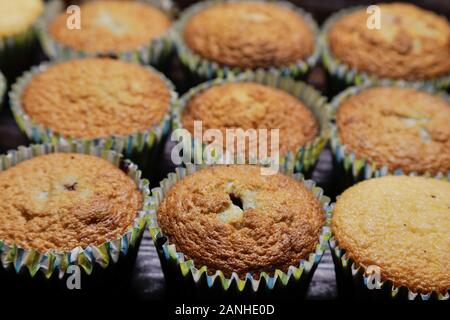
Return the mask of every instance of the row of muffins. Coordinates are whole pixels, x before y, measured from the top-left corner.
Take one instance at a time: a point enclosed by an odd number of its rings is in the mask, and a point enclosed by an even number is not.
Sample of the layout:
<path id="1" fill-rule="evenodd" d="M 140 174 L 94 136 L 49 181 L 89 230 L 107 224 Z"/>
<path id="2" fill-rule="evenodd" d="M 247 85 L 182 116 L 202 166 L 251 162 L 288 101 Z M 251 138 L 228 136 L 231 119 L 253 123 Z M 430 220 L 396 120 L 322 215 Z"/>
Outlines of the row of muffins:
<path id="1" fill-rule="evenodd" d="M 346 285 L 354 292 L 363 289 L 367 293 L 373 266 L 379 269 L 378 278 L 374 277 L 376 287 L 388 297 L 395 298 L 448 299 L 450 284 L 448 245 L 450 182 L 425 177 L 391 176 L 366 180 L 346 190 L 333 207 L 320 188 L 300 175 L 284 172 L 262 176 L 260 166 L 249 165 L 187 166 L 170 175 L 149 197 L 148 182 L 140 180 L 140 173 L 132 163 L 124 162 L 114 150 L 103 154 L 96 148 L 86 149 L 79 145 L 51 145 L 47 144 L 21 148 L 1 157 L 0 186 L 2 200 L 0 204 L 0 228 L 2 267 L 20 273 L 27 269 L 32 278 L 43 273 L 47 279 L 55 277 L 65 278 L 68 267 L 74 264 L 84 268 L 86 278 L 99 268 L 107 268 L 119 263 L 137 249 L 146 219 L 156 244 L 166 279 L 180 293 L 194 292 L 200 298 L 219 292 L 219 297 L 287 297 L 296 298 L 305 293 L 329 240 L 339 277 L 349 280 Z"/>
<path id="2" fill-rule="evenodd" d="M 10 93 L 10 104 L 17 123 L 33 142 L 48 142 L 60 140 L 77 141 L 114 149 L 134 159 L 143 158 L 138 165 L 145 165 L 150 155 L 172 125 L 172 129 L 184 128 L 195 137 L 194 122 L 201 121 L 203 130 L 219 129 L 225 138 L 227 129 L 279 129 L 279 149 L 281 165 L 307 173 L 312 169 L 324 146 L 330 138 L 336 161 L 357 180 L 389 173 L 401 173 L 448 177 L 450 168 L 449 96 L 442 92 L 405 86 L 367 84 L 347 89 L 333 99 L 330 106 L 319 92 L 302 82 L 264 72 L 248 73 L 236 78 L 218 79 L 206 82 L 190 90 L 179 99 L 170 81 L 153 68 L 111 58 L 86 58 L 41 65 L 26 73 L 14 84 Z"/>
<path id="3" fill-rule="evenodd" d="M 239 216 L 243 216 L 243 213 L 240 213 L 238 209 L 238 214 L 235 215 L 230 212 L 226 212 L 225 214 L 219 215 L 220 220 L 225 223 L 228 223 L 236 225 L 239 227 Z M 250 90 L 257 89 L 259 90 L 253 91 L 257 93 L 256 97 L 257 96 L 261 95 L 261 91 L 262 89 L 257 86 L 256 87 L 258 88 L 254 88 L 256 84 L 254 84 L 250 86 L 246 85 L 242 86 L 239 91 L 239 95 L 241 98 L 242 94 L 242 91 L 244 91 L 244 95 L 248 94 L 248 96 L 253 97 L 256 95 L 254 93 L 252 96 L 251 91 L 249 95 L 248 92 Z M 298 256 L 294 255 L 291 258 L 297 261 L 300 259 L 304 259 L 306 257 L 306 253 L 311 253 L 307 251 L 311 251 L 312 245 L 303 247 L 302 245 L 299 245 L 298 248 L 294 248 L 299 251 L 299 255 Z M 439 277 L 436 277 L 436 272 L 440 272 L 438 268 L 438 271 L 435 270 L 431 276 L 431 277 L 435 279 L 435 284 L 438 283 L 434 288 L 433 291 L 435 289 L 441 291 L 442 288 L 438 285 L 442 285 L 441 282 L 443 283 L 443 284 L 444 289 L 446 284 L 445 282 L 446 277 L 448 278 L 449 277 L 445 273 L 441 273 L 441 276 L 444 277 L 444 281 L 442 281 L 438 280 L 443 278 Z M 203 204 L 209 199 L 213 199 L 208 197 L 202 199 L 201 195 L 205 195 L 205 194 L 200 188 L 200 196 L 198 196 L 198 191 L 195 191 L 196 196 L 192 198 L 199 203 L 200 207 L 200 211 L 202 208 L 202 204 Z M 208 265 L 213 269 L 217 271 L 218 270 L 222 270 L 227 274 L 229 275 L 231 271 L 227 270 L 228 269 L 224 268 L 228 266 L 219 265 L 215 265 L 216 262 L 217 264 L 217 258 L 216 260 L 212 259 L 211 261 L 212 265 Z M 220 198 L 224 198 L 222 196 L 218 195 L 218 202 L 212 201 L 213 204 L 217 204 L 219 209 L 230 204 L 229 201 L 233 202 L 231 198 L 229 200 L 225 198 L 225 200 L 220 200 Z M 225 171 L 223 175 L 228 177 L 230 176 L 234 177 L 233 179 L 237 180 L 241 179 L 243 180 L 247 180 L 244 178 L 248 175 L 244 175 L 240 170 L 236 169 L 237 173 L 241 172 L 241 176 L 235 177 L 230 172 L 226 172 L 226 169 L 218 169 L 220 172 L 220 170 L 224 170 Z M 169 225 L 166 224 L 165 229 L 166 232 L 171 235 L 169 239 L 175 238 L 175 242 L 177 238 L 176 236 L 176 232 L 173 232 L 172 227 L 169 223 Z M 307 119 L 309 114 L 309 119 L 311 119 L 311 112 L 308 113 L 305 108 L 301 108 L 297 106 L 293 108 L 299 108 L 299 110 L 303 110 L 304 111 L 299 111 L 299 116 L 302 118 L 307 117 Z M 309 229 L 317 231 L 317 225 L 319 224 L 315 224 L 315 227 L 307 228 L 306 226 L 313 223 L 316 220 L 312 219 L 310 220 L 312 221 L 302 221 L 302 219 L 298 219 L 301 220 L 299 221 L 304 223 L 304 228 Z M 250 220 L 246 222 L 250 223 L 246 226 L 247 228 L 251 225 L 251 218 L 256 216 L 256 222 L 258 222 L 259 216 L 258 217 L 258 212 L 249 212 L 249 216 L 248 217 Z M 195 112 L 196 108 L 202 108 L 201 104 L 203 99 L 198 99 L 197 103 L 192 106 L 191 106 L 187 109 Z M 437 251 L 433 251 L 432 256 L 438 258 L 439 263 L 440 266 L 445 266 L 445 261 L 447 260 L 439 260 L 440 259 L 445 259 L 445 256 L 444 258 L 439 256 L 436 252 Z M 204 179 L 209 182 L 211 178 L 211 177 L 208 173 L 204 173 L 206 177 L 200 178 L 198 180 L 191 182 L 195 187 L 196 183 L 196 182 L 200 182 Z M 409 286 L 409 287 L 414 288 L 425 291 L 425 292 L 431 287 L 425 287 L 425 285 L 422 287 L 414 287 L 412 284 L 411 286 L 408 282 Z M 264 269 L 270 274 L 274 270 L 268 270 L 271 268 L 267 266 L 266 267 L 262 266 L 261 268 L 256 271 L 264 271 Z M 313 233 L 315 232 L 310 233 L 311 237 L 308 237 L 309 232 L 305 232 L 305 239 L 308 239 L 313 238 L 313 235 L 317 236 L 318 235 Z M 280 268 L 285 270 L 282 271 L 286 271 L 286 267 L 288 267 L 288 264 L 282 264 L 283 261 L 278 261 L 276 262 L 280 262 Z M 194 256 L 195 252 L 189 251 L 188 252 L 187 248 L 185 253 L 187 257 L 189 257 Z M 283 186 L 287 184 L 291 185 L 289 182 L 285 181 L 284 182 L 282 178 L 280 178 L 280 182 Z M 164 212 L 164 209 L 161 209 L 161 213 L 158 213 L 162 216 L 165 214 L 169 215 L 171 213 L 169 212 Z M 284 217 L 279 217 L 277 218 L 275 214 L 274 217 L 270 216 L 269 219 L 284 219 Z M 440 190 L 441 188 L 445 191 L 445 187 L 437 187 L 433 185 L 433 189 Z M 299 191 L 298 194 L 296 192 L 296 196 L 299 197 L 305 193 L 303 191 Z M 414 281 L 423 282 L 419 275 L 419 277 L 418 278 L 414 278 Z M 69 189 L 73 189 L 72 184 L 69 184 L 69 187 L 67 191 L 74 191 Z M 320 220 L 319 218 L 320 214 L 316 212 L 314 216 L 315 217 Z M 345 240 L 341 240 L 346 238 L 342 238 L 338 240 L 340 244 L 341 242 L 345 243 Z M 299 205 L 297 201 L 293 201 L 293 205 L 298 206 Z M 108 87 L 104 87 L 100 89 L 102 90 L 106 90 L 108 93 Z M 184 244 L 182 243 L 176 243 L 178 248 Z M 177 196 L 177 192 L 175 190 L 173 193 L 175 198 Z M 411 117 L 407 115 L 405 120 L 410 120 Z M 448 198 L 444 192 L 443 196 L 443 200 L 444 199 Z M 218 226 L 214 223 L 217 227 L 215 228 L 219 228 L 224 226 L 220 224 Z M 279 230 L 284 230 L 285 226 L 281 226 Z M 219 250 L 217 254 L 221 257 L 221 250 Z M 405 284 L 407 282 L 401 282 L 397 280 L 397 283 Z M 290 218 L 287 213 L 286 215 L 286 219 L 290 220 Z M 276 256 L 275 252 L 277 250 L 271 251 L 269 250 L 269 252 L 273 252 L 275 257 Z M 207 97 L 204 99 L 206 104 L 208 101 Z M 317 203 L 313 206 L 316 210 L 317 208 Z M 438 242 L 443 245 L 445 250 L 445 243 Z M 252 170 L 249 169 L 245 170 L 241 170 L 247 172 Z M 213 92 L 209 94 L 213 96 L 216 94 Z M 411 123 L 411 121 L 406 121 L 407 125 Z M 294 190 L 298 189 L 298 187 L 294 186 L 293 185 Z M 351 251 L 350 248 L 343 247 L 347 250 Z M 207 256 L 208 256 L 208 252 L 202 252 Z M 445 206 L 443 208 L 444 211 L 440 211 L 445 213 Z M 312 122 L 311 125 L 313 128 L 315 127 Z M 278 95 L 282 93 L 276 93 L 278 94 L 274 96 L 280 96 Z M 125 101 L 127 101 L 128 97 L 125 97 Z M 288 97 L 287 99 L 283 99 L 288 101 L 290 100 Z M 262 205 L 264 205 L 264 201 L 262 199 Z M 226 226 L 226 230 L 230 229 L 228 228 L 230 227 Z M 306 196 L 304 197 L 311 198 L 311 196 Z M 56 72 L 52 75 L 58 74 L 58 72 Z M 209 116 L 205 119 L 207 120 L 210 118 Z M 424 118 L 429 118 L 429 116 L 425 116 Z M 444 213 L 444 217 L 443 218 L 445 222 L 445 215 Z M 232 219 L 236 219 L 237 217 L 237 222 Z M 51 78 L 52 76 L 50 73 L 49 77 Z M 39 83 L 35 86 L 39 87 Z M 131 85 L 130 90 L 132 90 L 133 89 Z M 233 91 L 231 87 L 229 91 Z M 442 199 L 440 195 L 438 199 Z M 298 217 L 294 217 L 296 221 Z M 161 218 L 161 222 L 165 219 Z M 444 135 L 445 133 L 445 126 L 444 127 Z M 225 191 L 225 193 L 229 194 L 230 193 Z M 413 280 L 413 277 L 408 278 Z M 445 148 L 443 152 L 445 155 Z M 286 231 L 289 236 L 290 233 Z M 216 253 L 214 252 L 211 254 L 213 255 Z M 72 99 L 75 97 L 69 97 Z M 91 99 L 95 101 L 97 99 Z M 83 113 L 84 112 L 79 113 L 82 115 Z M 352 122 L 350 121 L 346 121 L 350 123 Z M 439 126 L 439 132 L 441 128 Z M 181 193 L 182 196 L 185 193 Z M 242 274 L 244 273 L 240 272 L 238 273 Z M 270 186 L 267 188 L 271 189 Z M 61 79 L 56 78 L 56 79 L 61 80 Z M 251 208 L 246 208 L 249 209 L 253 209 Z M 294 104 L 298 104 L 298 102 Z M 263 106 L 264 108 L 264 104 L 263 102 Z M 206 110 L 208 110 L 207 108 L 206 106 Z M 443 114 L 445 115 L 445 111 Z M 255 179 L 257 178 L 253 178 L 251 179 Z M 444 227 L 444 231 L 445 233 L 445 229 Z M 306 241 L 306 243 L 310 243 L 308 242 Z M 308 210 L 305 211 L 309 211 L 309 208 Z M 77 97 L 74 98 L 77 99 Z M 200 104 L 200 106 L 197 105 Z M 280 107 L 283 108 L 283 106 Z M 422 111 L 421 108 L 420 111 Z M 223 181 L 220 182 L 223 183 Z M 188 184 L 188 182 L 185 183 Z M 196 259 L 193 260 L 196 261 Z M 232 214 L 231 216 L 229 215 Z M 231 222 L 230 220 L 231 217 Z M 255 260 L 258 261 L 260 260 Z M 445 121 L 444 124 L 445 125 Z"/>
<path id="4" fill-rule="evenodd" d="M 342 82 L 353 84 L 368 80 L 375 82 L 388 79 L 394 82 L 404 80 L 416 83 L 426 83 L 442 88 L 448 88 L 450 68 L 448 43 L 450 28 L 448 21 L 443 17 L 410 4 L 401 3 L 380 4 L 380 29 L 367 27 L 368 14 L 364 8 L 356 8 L 335 14 L 326 22 L 320 37 L 317 25 L 309 14 L 287 2 L 270 3 L 259 1 L 242 1 L 202 2 L 187 9 L 177 22 L 173 23 L 172 6 L 164 6 L 165 2 L 153 1 L 88 1 L 80 6 L 83 25 L 80 30 L 68 26 L 68 15 L 62 2 L 57 0 L 51 1 L 42 17 L 43 7 L 41 0 L 11 2 L 2 0 L 2 4 L 11 14 L 12 19 L 3 19 L 0 29 L 2 41 L 10 45 L 36 22 L 42 46 L 52 59 L 70 58 L 91 55 L 107 55 L 157 64 L 167 56 L 172 42 L 176 45 L 180 59 L 189 70 L 204 79 L 263 68 L 286 75 L 298 76 L 303 75 L 317 63 L 321 51 L 323 51 L 323 62 L 332 77 Z"/>

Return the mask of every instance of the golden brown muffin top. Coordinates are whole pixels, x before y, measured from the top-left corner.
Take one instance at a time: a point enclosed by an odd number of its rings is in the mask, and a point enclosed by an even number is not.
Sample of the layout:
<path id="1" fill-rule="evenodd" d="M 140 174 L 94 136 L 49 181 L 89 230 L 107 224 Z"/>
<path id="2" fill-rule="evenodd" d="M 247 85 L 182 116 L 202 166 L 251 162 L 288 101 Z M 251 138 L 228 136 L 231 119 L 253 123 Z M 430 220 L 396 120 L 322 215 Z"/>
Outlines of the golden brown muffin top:
<path id="1" fill-rule="evenodd" d="M 111 59 L 90 58 L 59 63 L 50 67 L 34 77 L 24 90 L 21 97 L 23 109 L 34 121 L 63 135 L 72 137 L 89 139 L 117 135 L 126 135 L 147 130 L 162 120 L 164 115 L 169 110 L 170 96 L 170 91 L 165 82 L 155 73 L 146 68 L 133 63 Z"/>
<path id="2" fill-rule="evenodd" d="M 320 203 L 310 191 L 300 182 L 279 173 L 267 176 L 261 175 L 261 167 L 246 165 L 230 165 L 205 168 L 179 181 L 170 189 L 158 210 L 158 222 L 163 232 L 176 247 L 177 251 L 181 252 L 194 261 L 197 267 L 205 265 L 210 273 L 220 270 L 228 277 L 235 271 L 241 278 L 247 273 L 255 273 L 266 272 L 272 275 L 277 268 L 287 273 L 288 266 L 298 266 L 301 259 L 307 259 L 309 254 L 314 252 L 319 240 L 320 231 L 324 221 L 323 211 Z"/>
<path id="3" fill-rule="evenodd" d="M 352 259 L 359 265 L 366 267 L 376 264 L 381 270 L 381 277 L 392 281 L 397 286 L 405 286 L 415 292 L 427 293 L 433 291 L 444 293 L 450 288 L 450 234 L 450 183 L 429 178 L 401 176 L 388 176 L 381 178 L 371 179 L 357 184 L 344 192 L 337 201 L 333 214 L 332 225 L 332 230 L 341 248 L 345 250 L 348 257 Z"/>
<path id="4" fill-rule="evenodd" d="M 285 65 L 305 58 L 312 54 L 315 45 L 312 31 L 302 17 L 295 12 L 279 5 L 267 3 L 249 2 L 239 2 L 217 4 L 203 10 L 191 17 L 186 23 L 183 34 L 186 45 L 194 52 L 202 57 L 216 62 L 222 65 L 245 68 L 253 68 Z"/>
<path id="5" fill-rule="evenodd" d="M 347 150 L 355 153 L 357 157 L 364 158 L 381 166 L 386 166 L 391 170 L 401 169 L 406 172 L 430 173 L 447 172 L 450 168 L 450 104 L 442 98 L 424 92 L 409 88 L 389 87 L 378 87 L 368 89 L 344 101 L 337 110 L 336 120 L 338 131 L 338 135 L 342 143 L 347 146 Z"/>
<path id="6" fill-rule="evenodd" d="M 76 49 L 94 53 L 97 52 L 121 52 L 135 50 L 144 45 L 148 45 L 154 39 L 160 36 L 167 31 L 171 24 L 169 18 L 160 10 L 150 5 L 141 2 L 109 1 L 93 1 L 81 5 L 81 29 L 70 29 L 66 27 L 67 15 L 65 12 L 56 17 L 49 26 L 49 33 L 53 39 L 66 46 Z"/>
<path id="7" fill-rule="evenodd" d="M 0 239 L 7 243 L 44 252 L 52 250 L 69 251 L 79 246 L 84 248 L 90 245 L 99 245 L 123 235 L 132 224 L 142 206 L 142 197 L 134 182 L 123 172 L 105 160 L 94 156 L 78 154 L 56 153 L 36 157 L 18 164 L 0 173 Z"/>
<path id="8" fill-rule="evenodd" d="M 216 85 L 193 97 L 187 104 L 182 116 L 183 127 L 194 134 L 194 120 L 202 121 L 203 130 L 212 129 L 220 129 L 225 139 L 227 128 L 258 129 L 279 129 L 280 154 L 285 154 L 289 151 L 296 152 L 299 147 L 304 145 L 319 134 L 319 126 L 312 112 L 297 98 L 280 89 L 260 84 L 247 82 L 248 83 L 229 83 Z M 269 130 L 269 141 L 271 135 Z"/>
<path id="9" fill-rule="evenodd" d="M 432 78 L 448 74 L 450 70 L 450 25 L 445 18 L 411 4 L 401 3 L 380 4 L 381 14 L 381 29 L 369 29 L 366 24 L 369 17 L 365 9 L 357 10 L 345 16 L 336 22 L 331 28 L 328 35 L 328 41 L 332 52 L 340 61 L 359 71 L 364 71 L 381 77 L 396 78 L 411 80 Z"/>
<path id="10" fill-rule="evenodd" d="M 0 38 L 3 37 L 13 36 L 24 32 L 34 24 L 43 11 L 44 7 L 42 0 L 0 0 L 0 12 L 2 16 L 0 20 Z"/>

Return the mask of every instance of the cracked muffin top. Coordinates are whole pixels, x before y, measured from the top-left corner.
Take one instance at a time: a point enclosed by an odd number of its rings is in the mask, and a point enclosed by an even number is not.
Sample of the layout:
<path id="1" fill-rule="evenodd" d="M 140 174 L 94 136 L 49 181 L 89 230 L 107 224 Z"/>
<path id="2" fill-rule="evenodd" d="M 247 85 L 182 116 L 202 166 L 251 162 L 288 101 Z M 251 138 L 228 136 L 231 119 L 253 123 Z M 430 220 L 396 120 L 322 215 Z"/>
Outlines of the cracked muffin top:
<path id="1" fill-rule="evenodd" d="M 313 32 L 300 15 L 285 7 L 276 4 L 256 2 L 232 2 L 213 5 L 197 13 L 187 21 L 182 35 L 187 46 L 194 52 L 204 58 L 226 66 L 246 68 L 252 68 L 278 66 L 294 63 L 307 57 L 312 54 L 315 44 Z"/>
<path id="2" fill-rule="evenodd" d="M 429 79 L 448 74 L 450 70 L 450 26 L 446 18 L 429 11 L 420 8 L 412 4 L 401 3 L 379 4 L 381 29 L 368 29 L 367 24 L 369 16 L 365 9 L 357 10 L 346 15 L 332 25 L 327 36 L 330 48 L 335 57 L 342 62 L 359 71 L 364 71 L 380 77 L 394 78 L 410 80 Z"/>
<path id="3" fill-rule="evenodd" d="M 202 121 L 203 130 L 212 129 L 220 129 L 226 138 L 226 128 L 259 129 L 279 129 L 279 150 L 282 155 L 289 151 L 296 152 L 298 148 L 315 138 L 319 133 L 320 127 L 313 113 L 296 97 L 280 89 L 256 83 L 246 82 L 244 83 L 229 83 L 216 85 L 193 97 L 187 104 L 182 116 L 182 126 L 194 135 L 194 120 Z M 257 135 L 249 140 L 259 143 Z M 269 130 L 268 135 L 270 141 L 271 134 Z"/>
<path id="4" fill-rule="evenodd" d="M 164 234 L 169 237 L 169 243 L 175 244 L 177 251 L 192 259 L 197 267 L 206 266 L 211 274 L 220 269 L 228 277 L 235 271 L 242 279 L 247 273 L 266 272 L 273 275 L 276 269 L 287 272 L 289 266 L 298 266 L 301 259 L 308 259 L 309 254 L 314 252 L 319 240 L 320 231 L 324 222 L 324 213 L 320 203 L 313 194 L 300 182 L 279 173 L 272 175 L 261 175 L 261 167 L 248 165 L 231 165 L 205 168 L 177 182 L 168 192 L 158 210 L 158 222 Z"/>
<path id="5" fill-rule="evenodd" d="M 411 88 L 387 87 L 377 87 L 365 90 L 341 103 L 337 110 L 336 119 L 338 134 L 342 144 L 347 145 L 347 151 L 355 153 L 358 158 L 364 158 L 380 166 L 386 166 L 391 170 L 401 169 L 405 172 L 431 173 L 446 172 L 450 169 L 450 103 L 442 98 Z"/>
<path id="6" fill-rule="evenodd" d="M 159 75 L 144 67 L 133 63 L 118 60 L 103 58 L 87 58 L 89 59 L 73 60 L 56 64 L 51 66 L 32 78 L 24 90 L 21 97 L 22 108 L 35 122 L 53 130 L 54 132 L 70 137 L 91 139 L 105 137 L 113 135 L 127 135 L 148 130 L 154 125 L 159 123 L 169 109 L 170 99 L 170 90 L 165 82 L 161 79 Z"/>
<path id="7" fill-rule="evenodd" d="M 44 252 L 55 250 L 59 252 L 72 250 L 77 247 L 85 248 L 89 245 L 99 245 L 123 235 L 132 224 L 142 206 L 142 197 L 134 182 L 122 171 L 105 160 L 94 156 L 79 154 L 55 153 L 26 160 L 0 173 L 0 239 L 8 244 L 15 244 L 23 248 L 28 248 Z"/>
<path id="8" fill-rule="evenodd" d="M 340 247 L 344 249 L 347 256 L 366 268 L 371 265 L 380 267 L 381 278 L 391 280 L 396 287 L 405 286 L 416 293 L 427 293 L 434 291 L 444 293 L 450 289 L 450 238 L 449 234 L 450 226 L 450 182 L 421 177 L 399 176 L 387 176 L 362 182 L 346 190 L 338 199 L 333 212 L 332 225 L 332 231 Z"/>
<path id="9" fill-rule="evenodd" d="M 65 12 L 56 17 L 50 24 L 48 30 L 51 37 L 59 43 L 74 49 L 93 53 L 98 52 L 120 52 L 136 50 L 142 46 L 150 44 L 152 40 L 160 36 L 169 29 L 171 22 L 167 16 L 160 10 L 150 5 L 141 2 L 121 1 L 94 1 L 85 3 L 80 6 L 81 14 L 81 29 L 69 29 L 66 25 L 68 16 Z"/>
<path id="10" fill-rule="evenodd" d="M 0 21 L 0 38 L 4 37 L 13 36 L 24 32 L 34 24 L 43 11 L 44 7 L 42 0 L 0 0 L 0 11 L 2 14 Z"/>

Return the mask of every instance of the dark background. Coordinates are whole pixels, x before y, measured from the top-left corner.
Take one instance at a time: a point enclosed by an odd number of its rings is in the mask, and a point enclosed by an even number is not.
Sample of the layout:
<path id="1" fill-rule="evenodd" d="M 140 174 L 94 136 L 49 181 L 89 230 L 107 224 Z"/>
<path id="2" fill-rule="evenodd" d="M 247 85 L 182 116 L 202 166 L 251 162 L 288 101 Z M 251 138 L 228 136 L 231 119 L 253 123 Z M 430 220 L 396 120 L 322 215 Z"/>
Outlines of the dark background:
<path id="1" fill-rule="evenodd" d="M 128 290 L 132 295 L 145 300 L 154 299 L 161 299 L 165 297 L 166 291 L 163 275 L 160 268 L 158 257 L 148 234 L 143 240 L 140 248 L 131 284 Z M 334 269 L 330 254 L 327 252 L 314 276 L 308 295 L 308 299 L 332 299 L 337 297 L 337 293 L 334 275 Z M 320 25 L 330 14 L 339 9 L 356 5 L 370 5 L 379 1 L 354 0 L 330 0 L 326 1 L 306 0 L 291 1 L 313 14 Z M 8 107 L 7 97 L 0 114 L 0 152 L 2 153 L 9 149 L 15 148 L 20 145 L 25 145 L 29 143 L 25 136 L 20 132 L 15 124 Z M 333 178 L 331 174 L 332 169 L 331 152 L 327 149 L 322 153 L 317 167 L 313 175 L 313 179 L 328 192 L 332 192 L 332 184 Z M 181 93 L 191 85 L 186 82 L 180 69 L 179 63 L 174 55 L 169 67 L 163 71 L 170 77 Z M 450 0 L 415 0 L 410 2 L 444 15 L 450 18 Z M 326 88 L 326 77 L 323 69 L 319 64 L 309 76 L 308 81 L 324 93 Z M 29 68 L 31 64 L 37 64 L 47 59 L 38 46 L 31 58 L 31 63 L 18 72 L 19 73 Z M 180 0 L 176 2 L 181 10 L 196 1 Z M 169 166 L 167 162 L 161 161 L 158 166 L 162 177 Z M 9 79 L 10 85 L 14 80 L 14 74 Z M 66 1 L 72 3 L 77 3 L 77 1 Z M 392 1 L 380 1 L 381 2 L 394 2 Z"/>
<path id="2" fill-rule="evenodd" d="M 314 17 L 320 24 L 333 12 L 343 8 L 358 5 L 368 5 L 385 2 L 399 2 L 402 0 L 392 1 L 385 1 L 353 0 L 290 0 L 288 1 L 294 3 L 309 12 L 313 14 Z M 440 14 L 450 17 L 450 0 L 413 0 L 411 1 L 402 1 L 405 2 L 413 3 L 427 9 L 432 10 Z M 180 0 L 175 1 L 181 9 L 191 4 L 200 1 Z"/>

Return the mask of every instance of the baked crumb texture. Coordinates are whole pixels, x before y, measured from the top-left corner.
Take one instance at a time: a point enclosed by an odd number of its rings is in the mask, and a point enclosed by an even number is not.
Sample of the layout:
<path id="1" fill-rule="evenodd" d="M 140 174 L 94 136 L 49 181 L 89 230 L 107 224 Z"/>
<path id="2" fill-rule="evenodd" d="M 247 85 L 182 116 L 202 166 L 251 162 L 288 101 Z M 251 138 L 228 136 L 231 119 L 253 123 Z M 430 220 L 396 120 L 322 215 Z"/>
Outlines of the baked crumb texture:
<path id="1" fill-rule="evenodd" d="M 450 70 L 450 26 L 446 18 L 411 4 L 403 3 L 395 3 L 391 4 L 379 4 L 381 11 L 381 29 L 368 29 L 367 24 L 368 15 L 365 8 L 351 12 L 339 19 L 330 28 L 326 36 L 328 44 L 333 55 L 341 62 L 361 72 L 365 72 L 381 77 L 411 80 L 430 79 L 449 74 Z"/>
<path id="2" fill-rule="evenodd" d="M 94 156 L 68 153 L 54 153 L 24 161 L 0 173 L 0 239 L 9 245 L 14 244 L 25 249 L 32 249 L 42 253 L 50 251 L 67 252 L 77 247 L 85 248 L 90 245 L 99 245 L 122 236 L 133 223 L 142 207 L 142 196 L 132 179 L 119 169 L 105 160 Z"/>
<path id="3" fill-rule="evenodd" d="M 202 10 L 188 19 L 182 31 L 182 36 L 187 47 L 202 58 L 216 62 L 220 65 L 227 66 L 253 69 L 287 65 L 306 58 L 313 53 L 315 45 L 313 32 L 301 16 L 292 10 L 277 4 L 255 2 L 227 2 L 213 5 Z"/>
<path id="4" fill-rule="evenodd" d="M 281 174 L 266 176 L 261 175 L 260 167 L 247 165 L 230 165 L 205 168 L 190 175 L 177 182 L 167 193 L 157 212 L 158 223 L 163 234 L 168 236 L 170 243 L 175 245 L 178 252 L 183 253 L 187 259 L 192 259 L 197 269 L 205 265 L 208 269 L 208 273 L 213 274 L 219 270 L 228 277 L 235 272 L 242 278 L 248 273 L 258 274 L 262 272 L 273 275 L 277 268 L 287 273 L 289 266 L 299 266 L 301 259 L 308 259 L 309 254 L 314 253 L 319 240 L 319 236 L 324 222 L 324 210 L 314 194 L 299 181 Z"/>
<path id="5" fill-rule="evenodd" d="M 203 130 L 212 129 L 220 129 L 226 138 L 226 129 L 241 128 L 245 130 L 252 129 L 267 129 L 270 133 L 270 129 L 279 129 L 280 155 L 285 154 L 289 151 L 296 152 L 302 146 L 314 139 L 319 133 L 319 125 L 314 115 L 299 99 L 280 89 L 260 84 L 249 82 L 243 83 L 228 83 L 216 85 L 193 97 L 187 104 L 182 115 L 182 125 L 194 135 L 194 121 L 202 121 Z M 257 140 L 249 142 L 258 144 Z"/>
<path id="6" fill-rule="evenodd" d="M 171 22 L 169 18 L 160 10 L 148 4 L 140 2 L 110 0 L 112 1 L 94 1 L 83 4 L 80 7 L 82 14 L 81 21 L 82 29 L 70 29 L 66 27 L 67 16 L 65 12 L 56 17 L 49 25 L 48 30 L 51 37 L 59 43 L 70 48 L 91 53 L 102 52 L 121 52 L 135 50 L 150 43 L 154 39 L 161 36 L 169 29 Z"/>
<path id="7" fill-rule="evenodd" d="M 433 291 L 444 294 L 450 289 L 450 234 L 450 182 L 430 178 L 401 176 L 389 176 L 364 181 L 346 190 L 337 201 L 332 217 L 332 230 L 337 243 L 355 263 L 366 268 L 371 265 L 380 266 L 382 279 L 392 281 L 396 287 L 404 286 L 414 293 L 429 293 Z"/>
<path id="8" fill-rule="evenodd" d="M 168 111 L 171 97 L 170 89 L 161 76 L 147 68 L 133 63 L 107 58 L 87 58 L 58 63 L 50 66 L 32 78 L 23 91 L 20 98 L 23 110 L 34 122 L 52 130 L 56 133 L 64 136 L 85 139 L 104 138 L 112 136 L 123 136 L 149 130 L 160 122 Z"/>
<path id="9" fill-rule="evenodd" d="M 18 35 L 28 30 L 36 21 L 43 11 L 44 5 L 42 0 L 0 0 L 0 11 L 2 14 L 0 21 L 0 38 L 14 36 Z"/>
<path id="10" fill-rule="evenodd" d="M 337 109 L 336 117 L 337 133 L 341 143 L 346 146 L 346 152 L 355 154 L 357 158 L 363 158 L 380 167 L 387 166 L 390 171 L 399 169 L 407 173 L 411 172 L 436 174 L 440 172 L 446 174 L 450 169 L 450 103 L 441 97 L 434 96 L 426 92 L 410 88 L 390 87 L 374 87 L 366 89 L 342 102 Z"/>

